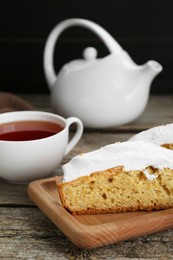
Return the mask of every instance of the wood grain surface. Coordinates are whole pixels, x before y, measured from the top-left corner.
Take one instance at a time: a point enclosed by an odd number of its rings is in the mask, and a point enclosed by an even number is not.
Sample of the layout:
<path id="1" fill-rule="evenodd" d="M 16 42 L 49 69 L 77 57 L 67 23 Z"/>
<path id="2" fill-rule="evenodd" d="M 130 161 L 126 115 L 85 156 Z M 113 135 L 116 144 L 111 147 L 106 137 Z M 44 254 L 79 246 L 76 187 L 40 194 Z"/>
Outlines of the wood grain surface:
<path id="1" fill-rule="evenodd" d="M 173 259 L 173 230 L 164 231 L 156 234 L 148 235 L 111 245 L 105 246 L 104 247 L 90 250 L 81 249 L 73 245 L 71 241 L 58 229 L 51 222 L 40 210 L 35 207 L 30 208 L 26 207 L 17 208 L 11 207 L 1 207 L 0 210 L 1 215 L 0 216 L 0 259 L 4 260 L 9 259 L 64 259 L 93 259 L 91 260 L 99 259 L 155 259 Z"/>
<path id="2" fill-rule="evenodd" d="M 27 185 L 17 185 L 9 183 L 4 180 L 0 179 L 0 259 L 4 260 L 19 259 L 29 259 L 43 260 L 56 259 L 60 260 L 73 259 L 79 260 L 84 259 L 90 260 L 113 259 L 123 260 L 130 259 L 173 259 L 173 229 L 169 229 L 164 231 L 142 236 L 110 245 L 95 249 L 81 249 L 76 246 L 55 226 L 43 212 L 32 203 L 27 194 Z M 134 122 L 128 125 L 117 128 L 104 130 L 97 130 L 85 129 L 82 139 L 70 154 L 64 158 L 62 164 L 53 172 L 51 176 L 62 175 L 62 171 L 61 166 L 78 153 L 92 150 L 98 148 L 103 145 L 117 141 L 125 141 L 134 134 L 144 129 L 165 123 L 169 123 L 173 122 L 173 96 L 168 96 L 151 96 L 147 107 L 143 114 Z M 36 109 L 46 111 L 52 111 L 50 104 L 49 95 L 25 95 L 19 95 L 24 98 L 32 104 Z M 74 133 L 72 129 L 71 135 Z"/>

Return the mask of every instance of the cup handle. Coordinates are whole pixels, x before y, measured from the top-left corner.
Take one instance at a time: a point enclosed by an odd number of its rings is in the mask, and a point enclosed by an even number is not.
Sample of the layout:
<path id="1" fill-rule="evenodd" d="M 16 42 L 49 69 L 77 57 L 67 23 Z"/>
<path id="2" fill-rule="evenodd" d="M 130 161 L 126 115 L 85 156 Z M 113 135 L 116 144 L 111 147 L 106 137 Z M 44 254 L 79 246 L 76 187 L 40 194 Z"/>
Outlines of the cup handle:
<path id="1" fill-rule="evenodd" d="M 77 126 L 77 127 L 76 131 L 74 135 L 70 141 L 67 145 L 64 156 L 66 155 L 73 149 L 80 139 L 82 135 L 83 131 L 83 125 L 81 120 L 75 117 L 70 117 L 66 119 L 67 123 L 67 127 L 69 128 L 71 124 L 72 125 L 74 122 Z"/>

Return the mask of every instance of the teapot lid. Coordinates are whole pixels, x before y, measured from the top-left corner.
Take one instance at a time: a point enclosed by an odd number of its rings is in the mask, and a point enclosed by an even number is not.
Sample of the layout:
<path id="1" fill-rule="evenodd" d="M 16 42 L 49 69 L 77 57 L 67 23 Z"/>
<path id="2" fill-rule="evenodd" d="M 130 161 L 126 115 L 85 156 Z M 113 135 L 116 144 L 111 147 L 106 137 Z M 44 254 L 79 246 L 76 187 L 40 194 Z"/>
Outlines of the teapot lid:
<path id="1" fill-rule="evenodd" d="M 81 69 L 92 64 L 96 61 L 97 55 L 97 50 L 95 48 L 91 47 L 88 47 L 84 49 L 83 54 L 83 58 L 85 59 L 77 59 L 69 62 L 62 67 L 64 68 L 66 72 L 68 72 L 72 70 L 74 71 L 75 70 Z"/>

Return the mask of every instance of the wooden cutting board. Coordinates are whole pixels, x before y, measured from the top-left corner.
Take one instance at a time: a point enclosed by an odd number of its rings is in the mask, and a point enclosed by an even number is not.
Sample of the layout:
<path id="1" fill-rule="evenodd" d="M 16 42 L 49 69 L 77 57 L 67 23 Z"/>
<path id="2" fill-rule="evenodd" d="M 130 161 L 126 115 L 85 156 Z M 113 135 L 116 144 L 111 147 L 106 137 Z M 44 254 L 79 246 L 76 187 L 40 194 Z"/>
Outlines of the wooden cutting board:
<path id="1" fill-rule="evenodd" d="M 39 180 L 31 182 L 28 187 L 28 194 L 31 199 L 47 216 L 76 246 L 87 249 L 99 247 L 110 244 L 140 236 L 164 230 L 173 227 L 173 209 L 163 210 L 159 211 L 145 212 L 144 211 L 109 214 L 87 215 L 74 216 L 62 207 L 57 188 L 55 178 L 49 178 L 47 179 Z M 55 177 L 58 182 L 62 182 L 62 177 Z"/>

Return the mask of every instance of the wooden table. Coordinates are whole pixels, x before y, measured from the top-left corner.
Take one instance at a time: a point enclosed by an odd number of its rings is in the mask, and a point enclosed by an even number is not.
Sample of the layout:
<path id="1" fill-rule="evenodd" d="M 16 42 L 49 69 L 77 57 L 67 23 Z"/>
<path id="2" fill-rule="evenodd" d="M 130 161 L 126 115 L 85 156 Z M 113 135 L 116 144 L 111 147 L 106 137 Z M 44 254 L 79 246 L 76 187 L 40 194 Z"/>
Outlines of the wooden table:
<path id="1" fill-rule="evenodd" d="M 173 259 L 173 230 L 169 230 L 155 234 L 147 235 L 130 240 L 111 245 L 89 250 L 78 248 L 70 242 L 60 230 L 54 226 L 51 222 L 29 199 L 27 193 L 27 185 L 17 185 L 9 183 L 4 180 L 0 179 L 0 259 L 36 259 L 40 260 L 45 259 L 99 259 Z M 86 152 L 116 141 L 124 141 L 131 137 L 133 134 L 145 129 L 162 124 L 173 122 L 173 96 L 151 96 L 146 109 L 139 119 L 128 125 L 120 127 L 103 130 L 97 130 L 85 129 L 82 139 L 71 153 L 63 160 L 62 165 L 75 155 L 81 152 Z M 49 101 L 49 96 L 45 95 L 20 95 L 26 100 L 33 104 L 36 109 L 46 111 L 52 111 Z M 52 175 L 62 175 L 61 165 L 55 171 Z"/>

